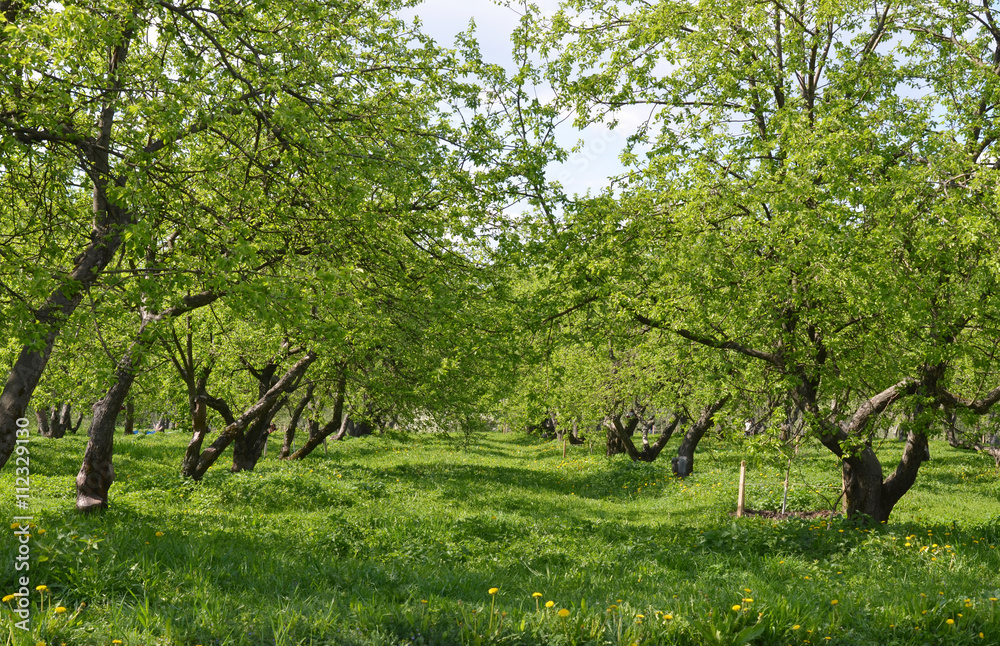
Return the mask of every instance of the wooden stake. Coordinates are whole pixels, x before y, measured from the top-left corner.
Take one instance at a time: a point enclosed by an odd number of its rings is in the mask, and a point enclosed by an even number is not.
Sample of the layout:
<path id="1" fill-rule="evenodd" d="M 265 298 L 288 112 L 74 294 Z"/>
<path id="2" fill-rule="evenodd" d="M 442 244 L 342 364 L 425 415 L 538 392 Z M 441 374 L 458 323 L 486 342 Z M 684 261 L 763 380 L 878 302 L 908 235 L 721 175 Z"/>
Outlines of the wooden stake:
<path id="1" fill-rule="evenodd" d="M 782 506 L 782 515 L 786 512 L 787 505 L 787 501 L 789 486 L 790 471 L 792 463 L 792 459 L 790 457 L 789 461 L 788 468 L 786 472 L 786 477 L 784 483 L 784 488 Z"/>
<path id="2" fill-rule="evenodd" d="M 745 501 L 745 489 L 746 467 L 746 460 L 742 461 L 741 460 L 738 494 L 736 517 L 741 517 L 744 515 Z"/>

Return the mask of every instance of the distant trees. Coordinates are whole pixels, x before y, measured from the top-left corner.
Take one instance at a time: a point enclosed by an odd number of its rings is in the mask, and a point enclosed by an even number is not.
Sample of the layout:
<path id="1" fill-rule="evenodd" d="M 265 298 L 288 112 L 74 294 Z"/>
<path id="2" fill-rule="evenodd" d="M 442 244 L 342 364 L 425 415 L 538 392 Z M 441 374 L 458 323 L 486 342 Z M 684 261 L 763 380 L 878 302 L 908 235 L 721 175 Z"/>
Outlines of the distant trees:
<path id="1" fill-rule="evenodd" d="M 6 343 L 0 351 L 11 365 L 0 400 L 0 467 L 13 448 L 15 422 L 26 410 L 64 329 L 85 330 L 88 352 L 100 347 L 105 358 L 82 368 L 97 402 L 78 484 L 79 509 L 103 508 L 115 475 L 112 464 L 114 423 L 152 357 L 169 360 L 186 394 L 195 432 L 184 470 L 199 476 L 226 446 L 201 447 L 209 407 L 219 402 L 205 388 L 213 357 L 188 348 L 169 330 L 184 317 L 230 313 L 227 326 L 253 325 L 270 341 L 281 330 L 288 356 L 268 355 L 249 344 L 226 359 L 242 361 L 242 373 L 254 375 L 256 395 L 240 415 L 233 413 L 219 440 L 234 443 L 234 469 L 254 468 L 272 416 L 309 369 L 322 369 L 314 382 L 341 373 L 377 407 L 398 390 L 404 399 L 422 398 L 431 410 L 467 406 L 477 391 L 456 383 L 474 373 L 475 350 L 445 336 L 467 326 L 470 301 L 489 270 L 482 230 L 502 230 L 498 206 L 523 194 L 521 178 L 543 159 L 510 137 L 512 125 L 499 104 L 520 90 L 498 71 L 482 64 L 472 40 L 462 40 L 460 53 L 442 49 L 396 17 L 396 0 L 352 4 L 334 0 L 267 6 L 225 1 L 205 7 L 141 1 L 106 7 L 0 1 L 6 24 L 0 36 L 0 167 L 3 171 L 0 320 Z M 433 373 L 449 388 L 428 386 Z"/>
<path id="2" fill-rule="evenodd" d="M 942 409 L 984 414 L 1000 399 L 1000 376 L 992 350 L 1000 338 L 995 247 L 1000 235 L 994 187 L 997 180 L 995 110 L 1000 39 L 995 8 L 975 3 L 697 3 L 676 7 L 661 3 L 574 2 L 551 17 L 527 19 L 522 38 L 549 56 L 548 75 L 580 122 L 616 121 L 627 108 L 642 107 L 649 116 L 634 133 L 626 158 L 636 166 L 617 191 L 566 219 L 564 238 L 592 235 L 586 266 L 577 275 L 583 299 L 596 297 L 620 306 L 642 325 L 675 335 L 710 354 L 727 354 L 762 367 L 759 392 L 787 393 L 821 442 L 842 461 L 847 513 L 884 520 L 913 483 Z M 909 402 L 922 402 L 929 413 L 910 426 L 900 461 L 886 477 L 870 443 L 879 415 Z"/>

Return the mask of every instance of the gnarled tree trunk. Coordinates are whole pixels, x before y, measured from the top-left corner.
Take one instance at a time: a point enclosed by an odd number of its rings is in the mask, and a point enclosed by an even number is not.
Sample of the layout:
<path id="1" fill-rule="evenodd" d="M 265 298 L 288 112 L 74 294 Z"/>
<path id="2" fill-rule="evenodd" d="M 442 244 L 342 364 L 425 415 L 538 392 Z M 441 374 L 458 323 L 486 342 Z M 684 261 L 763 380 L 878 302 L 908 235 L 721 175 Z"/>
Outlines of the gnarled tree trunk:
<path id="1" fill-rule="evenodd" d="M 344 415 L 344 407 L 346 396 L 346 390 L 347 376 L 346 369 L 342 369 L 341 373 L 338 379 L 337 391 L 332 418 L 319 432 L 311 433 L 309 438 L 303 446 L 287 459 L 303 459 L 336 431 L 337 435 L 333 439 L 338 440 L 343 438 L 347 428 L 348 416 Z"/>
<path id="2" fill-rule="evenodd" d="M 94 415 L 88 432 L 89 438 L 82 465 L 76 479 L 77 498 L 75 507 L 82 512 L 89 512 L 107 508 L 108 504 L 110 487 L 114 480 L 114 469 L 112 461 L 115 423 L 123 403 L 134 381 L 136 367 L 133 363 L 133 352 L 138 342 L 120 359 L 115 372 L 115 381 L 103 398 L 94 405 Z"/>
<path id="3" fill-rule="evenodd" d="M 310 351 L 305 354 L 283 377 L 268 390 L 264 397 L 260 399 L 231 424 L 221 431 L 218 438 L 207 448 L 202 452 L 194 467 L 183 475 L 199 480 L 221 455 L 224 450 L 233 442 L 237 434 L 242 432 L 248 425 L 256 420 L 266 411 L 272 407 L 279 397 L 294 387 L 298 380 L 316 358 L 315 354 Z M 211 399 L 208 404 L 212 405 Z"/>
<path id="4" fill-rule="evenodd" d="M 50 435 L 49 420 L 47 409 L 36 409 L 35 411 L 38 433 L 46 438 Z"/>
<path id="5" fill-rule="evenodd" d="M 678 448 L 677 456 L 672 459 L 672 472 L 681 477 L 688 477 L 693 471 L 693 466 L 695 450 L 706 433 L 714 424 L 714 416 L 725 404 L 730 399 L 728 395 L 705 407 L 699 417 L 687 431 Z"/>
<path id="6" fill-rule="evenodd" d="M 305 394 L 293 411 L 292 415 L 285 433 L 282 447 L 279 453 L 279 459 L 284 459 L 288 457 L 291 451 L 291 447 L 295 437 L 296 429 L 302 414 L 305 408 L 312 399 L 315 389 L 315 383 L 310 383 Z"/>

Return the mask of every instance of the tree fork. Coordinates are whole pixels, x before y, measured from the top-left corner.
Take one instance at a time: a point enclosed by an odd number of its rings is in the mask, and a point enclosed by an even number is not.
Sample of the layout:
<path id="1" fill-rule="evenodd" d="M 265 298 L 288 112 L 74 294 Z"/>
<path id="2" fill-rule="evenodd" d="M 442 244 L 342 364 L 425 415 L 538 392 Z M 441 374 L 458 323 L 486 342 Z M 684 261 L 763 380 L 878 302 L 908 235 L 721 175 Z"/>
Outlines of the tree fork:
<path id="1" fill-rule="evenodd" d="M 222 453 L 246 427 L 272 406 L 279 397 L 292 388 L 301 376 L 316 358 L 316 353 L 308 352 L 294 365 L 267 392 L 264 397 L 260 399 L 231 424 L 221 431 L 219 437 L 207 448 L 200 455 L 196 465 L 191 472 L 183 474 L 199 481 Z"/>

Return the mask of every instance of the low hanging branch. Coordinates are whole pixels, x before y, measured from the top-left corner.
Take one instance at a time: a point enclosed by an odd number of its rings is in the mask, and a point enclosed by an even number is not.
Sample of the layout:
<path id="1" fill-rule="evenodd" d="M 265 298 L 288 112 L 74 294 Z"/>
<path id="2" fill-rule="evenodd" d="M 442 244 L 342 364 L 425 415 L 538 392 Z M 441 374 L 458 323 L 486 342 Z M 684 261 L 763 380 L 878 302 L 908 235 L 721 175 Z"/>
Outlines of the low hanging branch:
<path id="1" fill-rule="evenodd" d="M 316 353 L 308 352 L 295 364 L 254 404 L 232 423 L 228 424 L 222 431 L 216 441 L 201 453 L 196 463 L 186 458 L 185 462 L 190 470 L 183 475 L 199 480 L 235 438 L 263 413 L 271 408 L 278 398 L 293 388 L 309 366 L 317 358 Z M 200 448 L 200 441 L 196 436 L 189 447 L 189 453 Z M 197 441 L 198 446 L 194 446 Z"/>

